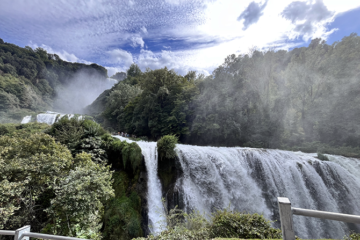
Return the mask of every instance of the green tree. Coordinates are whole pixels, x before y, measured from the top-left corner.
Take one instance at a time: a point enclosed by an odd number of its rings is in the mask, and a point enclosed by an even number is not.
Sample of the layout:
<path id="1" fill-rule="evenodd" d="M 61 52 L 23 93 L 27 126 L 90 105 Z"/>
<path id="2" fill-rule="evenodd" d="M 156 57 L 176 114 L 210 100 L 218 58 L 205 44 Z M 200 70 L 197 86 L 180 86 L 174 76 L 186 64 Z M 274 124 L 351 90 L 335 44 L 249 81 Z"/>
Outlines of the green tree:
<path id="1" fill-rule="evenodd" d="M 0 228 L 15 229 L 27 224 L 31 224 L 33 229 L 38 231 L 43 227 L 43 223 L 39 221 L 44 209 L 36 203 L 47 190 L 51 190 L 54 183 L 62 178 L 69 170 L 72 164 L 72 158 L 70 153 L 65 146 L 56 143 L 54 139 L 48 135 L 44 134 L 32 134 L 28 138 L 4 136 L 0 137 L 0 188 L 2 193 L 0 199 L 0 205 L 2 209 L 0 219 Z"/>
<path id="2" fill-rule="evenodd" d="M 90 155 L 86 153 L 79 153 L 74 159 L 74 167 L 65 178 L 60 179 L 54 187 L 56 197 L 51 200 L 51 205 L 46 211 L 50 216 L 49 224 L 45 228 L 44 232 L 50 232 L 54 234 L 87 238 L 96 239 L 101 239 L 100 229 L 102 225 L 101 220 L 103 214 L 105 201 L 114 196 L 114 192 L 112 188 L 112 174 L 109 169 L 109 166 L 94 163 L 91 159 Z"/>
<path id="3" fill-rule="evenodd" d="M 15 229 L 27 224 L 31 225 L 33 230 L 38 232 L 42 231 L 47 233 L 96 239 L 100 239 L 101 218 L 103 213 L 103 205 L 113 194 L 111 177 L 112 173 L 106 165 L 92 162 L 90 154 L 82 153 L 73 158 L 69 150 L 62 144 L 55 142 L 55 138 L 43 133 L 34 133 L 25 138 L 21 135 L 0 136 L 0 190 L 2 194 L 0 198 L 0 228 Z"/>
<path id="4" fill-rule="evenodd" d="M 124 80 L 127 76 L 125 72 L 117 72 L 117 73 L 110 77 L 119 81 L 120 81 Z"/>
<path id="5" fill-rule="evenodd" d="M 127 71 L 127 76 L 132 77 L 136 77 L 141 75 L 142 73 L 141 69 L 140 69 L 134 62 Z"/>
<path id="6" fill-rule="evenodd" d="M 189 133 L 188 118 L 191 114 L 193 110 L 190 105 L 192 101 L 198 94 L 198 89 L 193 81 L 189 81 L 185 78 L 177 74 L 172 70 L 165 69 L 149 70 L 141 76 L 140 86 L 143 91 L 140 95 L 127 105 L 124 110 L 124 116 L 120 121 L 121 126 L 125 126 L 124 131 L 132 133 L 141 136 L 147 136 L 151 138 L 156 139 L 164 135 L 173 134 L 177 135 L 181 137 Z"/>

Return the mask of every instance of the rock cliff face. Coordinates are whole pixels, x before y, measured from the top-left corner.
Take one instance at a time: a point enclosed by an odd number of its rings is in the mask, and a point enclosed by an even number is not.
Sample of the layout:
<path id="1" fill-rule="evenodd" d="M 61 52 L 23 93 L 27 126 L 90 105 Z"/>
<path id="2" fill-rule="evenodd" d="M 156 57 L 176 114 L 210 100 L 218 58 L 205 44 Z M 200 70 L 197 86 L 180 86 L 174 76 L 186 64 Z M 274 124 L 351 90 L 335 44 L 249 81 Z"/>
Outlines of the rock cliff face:
<path id="1" fill-rule="evenodd" d="M 142 165 L 144 166 L 144 167 L 140 173 L 136 184 L 135 191 L 137 192 L 141 199 L 141 227 L 144 234 L 144 236 L 146 236 L 151 233 L 150 232 L 149 228 L 148 211 L 147 192 L 148 192 L 147 183 L 147 173 L 146 171 L 144 161 Z"/>
<path id="2" fill-rule="evenodd" d="M 164 199 L 165 197 L 166 202 L 166 206 L 168 210 L 175 208 L 176 206 L 181 209 L 184 209 L 184 203 L 182 200 L 181 192 L 179 188 L 178 189 L 179 184 L 176 180 L 181 179 L 182 174 L 183 174 L 180 163 L 177 157 L 173 159 L 169 159 L 159 160 L 158 171 L 159 178 L 161 182 L 162 190 L 162 195 Z"/>

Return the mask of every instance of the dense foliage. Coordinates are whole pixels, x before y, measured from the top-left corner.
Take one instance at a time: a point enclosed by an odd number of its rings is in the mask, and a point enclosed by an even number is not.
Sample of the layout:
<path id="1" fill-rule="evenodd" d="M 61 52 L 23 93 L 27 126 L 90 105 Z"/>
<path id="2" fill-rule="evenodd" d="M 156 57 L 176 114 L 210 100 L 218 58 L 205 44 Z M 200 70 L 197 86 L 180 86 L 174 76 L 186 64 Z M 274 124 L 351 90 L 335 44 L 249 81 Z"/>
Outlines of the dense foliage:
<path id="1" fill-rule="evenodd" d="M 7 229 L 15 229 L 31 223 L 32 230 L 48 232 L 54 234 L 73 236 L 81 236 L 100 240 L 101 219 L 104 202 L 114 194 L 111 185 L 111 173 L 107 166 L 94 163 L 89 155 L 84 153 L 77 155 L 73 158 L 70 152 L 65 146 L 58 143 L 49 135 L 42 133 L 34 133 L 25 138 L 21 135 L 7 136 L 0 137 L 0 164 L 1 170 L 0 185 L 1 193 L 0 204 L 1 208 L 0 227 Z"/>
<path id="2" fill-rule="evenodd" d="M 151 235 L 146 238 L 137 238 L 138 240 L 145 239 L 149 239 L 160 240 L 164 239 L 181 240 L 185 239 L 188 240 L 202 240 L 219 238 L 254 239 L 279 239 L 282 235 L 280 229 L 276 229 L 271 227 L 270 221 L 266 220 L 262 215 L 254 214 L 247 214 L 238 212 L 234 212 L 227 209 L 217 211 L 207 218 L 198 212 L 185 213 L 175 207 L 168 212 L 166 218 L 166 229 L 156 236 Z"/>
<path id="3" fill-rule="evenodd" d="M 281 148 L 316 152 L 339 153 L 351 156 L 359 156 L 360 132 L 358 121 L 360 114 L 359 104 L 360 98 L 359 72 L 360 60 L 360 36 L 353 34 L 331 45 L 320 39 L 313 39 L 308 47 L 296 48 L 290 51 L 261 51 L 254 49 L 247 54 L 237 56 L 233 55 L 226 58 L 224 63 L 216 69 L 207 77 L 190 72 L 184 77 L 166 69 L 150 70 L 143 72 L 132 64 L 127 74 L 127 78 L 108 92 L 106 97 L 102 97 L 104 109 L 101 115 L 104 125 L 113 129 L 157 140 L 165 135 L 172 134 L 179 137 L 180 142 L 193 144 L 208 145 L 239 146 Z M 129 89 L 133 89 L 132 94 L 124 93 Z"/>
<path id="4" fill-rule="evenodd" d="M 277 238 L 281 238 L 282 234 L 280 229 L 275 229 L 271 227 L 270 221 L 266 220 L 262 215 L 256 214 L 247 214 L 236 212 L 228 211 L 227 209 L 219 211 L 213 212 L 212 220 L 212 224 L 210 228 L 211 236 L 213 237 L 236 238 L 255 239 L 259 239 L 269 238 L 273 239 Z"/>
<path id="5" fill-rule="evenodd" d="M 135 237 L 143 236 L 143 231 L 141 227 L 141 200 L 139 196 L 133 188 L 131 192 L 127 190 L 128 186 L 134 185 L 126 172 L 118 172 L 113 175 L 115 181 L 113 185 L 115 190 L 115 197 L 111 199 L 107 205 L 105 210 L 104 221 L 104 238 L 110 240 L 127 239 L 131 239 Z"/>
<path id="6" fill-rule="evenodd" d="M 32 113 L 52 109 L 53 100 L 56 96 L 56 89 L 61 88 L 71 82 L 76 74 L 81 71 L 87 74 L 87 76 L 99 76 L 104 80 L 107 76 L 107 71 L 104 67 L 94 64 L 89 65 L 78 63 L 72 63 L 61 60 L 59 56 L 55 54 L 48 54 L 44 49 L 40 48 L 33 49 L 29 47 L 22 48 L 10 43 L 6 43 L 0 38 L 0 123 L 19 121 L 23 117 Z"/>
<path id="7" fill-rule="evenodd" d="M 141 150 L 136 143 L 122 142 L 108 134 L 101 126 L 91 120 L 74 117 L 70 119 L 65 116 L 51 126 L 39 123 L 17 124 L 0 124 L 0 189 L 1 193 L 0 202 L 0 228 L 13 229 L 29 224 L 34 232 L 41 232 L 66 236 L 74 236 L 83 238 L 100 239 L 104 236 L 107 239 L 129 239 L 136 237 L 143 236 L 144 232 L 142 222 L 142 199 L 146 191 L 137 184 L 141 171 L 145 170 Z M 111 167 L 117 171 L 112 177 Z"/>
<path id="8" fill-rule="evenodd" d="M 157 147 L 159 159 L 162 160 L 167 158 L 168 159 L 172 159 L 176 157 L 176 153 L 175 150 L 174 150 L 178 141 L 177 137 L 173 135 L 166 135 L 157 141 Z"/>

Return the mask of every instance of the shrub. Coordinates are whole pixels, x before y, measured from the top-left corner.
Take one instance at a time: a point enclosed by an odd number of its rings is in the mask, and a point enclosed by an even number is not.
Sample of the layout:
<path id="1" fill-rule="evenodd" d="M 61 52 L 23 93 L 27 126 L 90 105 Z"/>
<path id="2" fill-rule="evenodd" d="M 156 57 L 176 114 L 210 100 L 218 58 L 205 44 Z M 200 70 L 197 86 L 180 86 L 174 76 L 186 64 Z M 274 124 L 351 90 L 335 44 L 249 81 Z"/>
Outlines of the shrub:
<path id="1" fill-rule="evenodd" d="M 40 123 L 32 122 L 34 123 L 20 124 L 0 124 L 0 136 L 2 135 L 15 136 L 13 135 L 24 137 L 24 138 L 29 136 L 34 133 L 41 133 L 48 129 L 49 127 L 50 126 L 44 123 Z"/>
<path id="2" fill-rule="evenodd" d="M 160 140 L 157 141 L 157 145 L 158 153 L 160 160 L 163 160 L 164 158 L 171 159 L 176 157 L 176 153 L 175 150 L 174 150 L 178 141 L 178 138 L 174 135 L 165 135 L 167 136 L 163 136 Z"/>
<path id="3" fill-rule="evenodd" d="M 196 211 L 194 211 L 188 214 L 183 211 L 176 208 L 175 208 L 167 212 L 166 221 L 167 226 L 166 229 L 156 236 L 150 235 L 146 238 L 139 238 L 136 240 L 145 239 L 158 240 L 167 239 L 180 240 L 185 239 L 198 240 L 218 238 L 248 238 L 246 239 L 255 238 L 259 239 L 268 238 L 281 238 L 281 230 L 272 228 L 269 221 L 265 219 L 262 215 L 256 214 L 246 214 L 238 212 L 229 211 L 228 209 L 220 210 L 216 211 L 208 218 Z"/>
<path id="4" fill-rule="evenodd" d="M 281 230 L 272 228 L 270 222 L 271 221 L 266 220 L 263 216 L 256 213 L 254 214 L 246 214 L 238 212 L 229 211 L 228 208 L 224 210 L 219 210 L 213 213 L 212 219 L 212 223 L 210 229 L 210 236 L 214 238 L 216 237 L 233 238 L 243 238 L 247 239 L 252 238 L 252 239 L 257 238 L 281 238 Z"/>
<path id="5" fill-rule="evenodd" d="M 101 138 L 99 137 L 87 137 L 89 138 L 84 138 L 80 140 L 77 144 L 74 149 L 73 154 L 84 152 L 90 154 L 93 161 L 98 163 L 105 162 L 106 162 L 106 153 L 104 149 L 102 148 L 103 142 Z"/>
<path id="6" fill-rule="evenodd" d="M 360 240 L 360 233 L 351 232 L 349 236 L 344 236 L 344 238 L 342 239 L 347 240 Z"/>
<path id="7" fill-rule="evenodd" d="M 71 150 L 76 143 L 84 136 L 84 129 L 82 126 L 83 120 L 80 120 L 76 118 L 72 118 L 70 119 L 66 116 L 62 117 L 59 121 L 55 122 L 47 132 L 50 136 L 51 135 L 62 144 L 66 144 L 69 148 Z"/>

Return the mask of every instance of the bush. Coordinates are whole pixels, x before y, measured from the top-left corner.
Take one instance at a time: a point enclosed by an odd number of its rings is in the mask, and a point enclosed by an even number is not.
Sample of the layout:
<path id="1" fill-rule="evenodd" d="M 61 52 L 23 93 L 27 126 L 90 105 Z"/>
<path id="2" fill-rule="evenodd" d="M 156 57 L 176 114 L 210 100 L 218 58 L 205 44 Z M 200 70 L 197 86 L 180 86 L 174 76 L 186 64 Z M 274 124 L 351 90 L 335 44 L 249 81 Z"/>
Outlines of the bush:
<path id="1" fill-rule="evenodd" d="M 345 240 L 360 240 L 360 233 L 351 232 L 349 236 L 345 236 L 344 239 Z"/>
<path id="2" fill-rule="evenodd" d="M 17 135 L 15 136 L 20 136 L 25 138 L 35 133 L 41 133 L 45 131 L 49 128 L 49 125 L 42 123 L 32 122 L 34 123 L 20 124 L 0 124 L 0 136 L 5 135 L 12 136 Z"/>
<path id="3" fill-rule="evenodd" d="M 223 210 L 219 210 L 214 213 L 212 217 L 212 223 L 210 229 L 210 236 L 213 238 L 217 237 L 232 238 L 243 238 L 247 239 L 262 238 L 281 238 L 281 230 L 272 228 L 270 222 L 271 221 L 266 220 L 263 216 L 256 213 L 254 214 L 247 214 L 236 212 L 230 211 L 227 209 Z"/>
<path id="4" fill-rule="evenodd" d="M 195 211 L 188 214 L 183 211 L 178 209 L 176 207 L 168 212 L 166 217 L 167 229 L 156 236 L 151 235 L 146 238 L 138 238 L 138 240 L 143 239 L 160 240 L 164 239 L 180 240 L 185 239 L 198 240 L 218 238 L 248 238 L 246 239 L 255 238 L 259 239 L 268 238 L 282 238 L 281 230 L 272 228 L 269 221 L 265 219 L 262 215 L 256 214 L 247 214 L 230 211 L 227 209 L 217 211 L 211 215 L 210 220 L 200 213 Z"/>
<path id="5" fill-rule="evenodd" d="M 175 148 L 178 141 L 178 138 L 174 135 L 165 135 L 167 136 L 163 136 L 160 140 L 157 141 L 157 145 L 158 153 L 160 160 L 162 160 L 166 158 L 169 159 L 175 158 L 176 156 Z"/>

